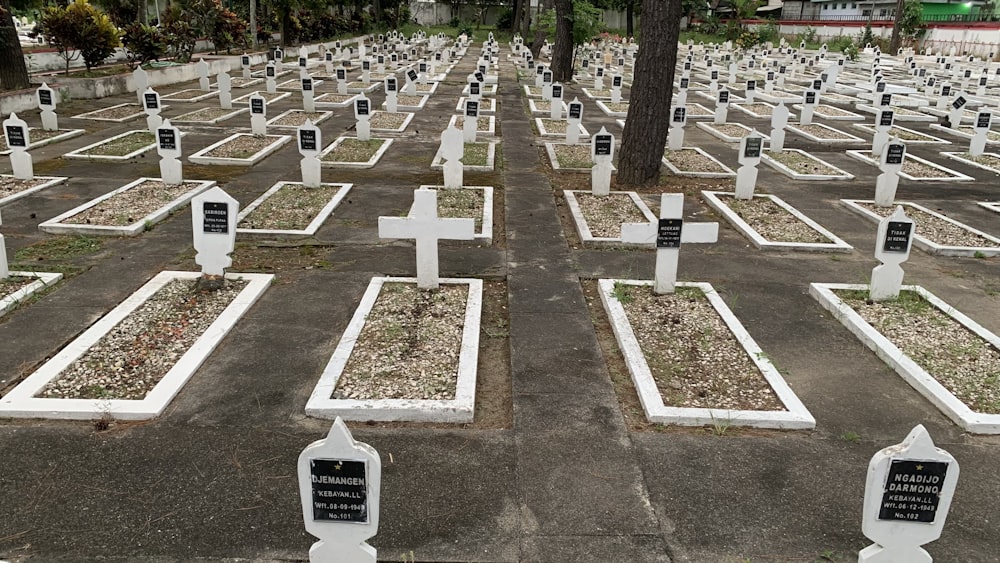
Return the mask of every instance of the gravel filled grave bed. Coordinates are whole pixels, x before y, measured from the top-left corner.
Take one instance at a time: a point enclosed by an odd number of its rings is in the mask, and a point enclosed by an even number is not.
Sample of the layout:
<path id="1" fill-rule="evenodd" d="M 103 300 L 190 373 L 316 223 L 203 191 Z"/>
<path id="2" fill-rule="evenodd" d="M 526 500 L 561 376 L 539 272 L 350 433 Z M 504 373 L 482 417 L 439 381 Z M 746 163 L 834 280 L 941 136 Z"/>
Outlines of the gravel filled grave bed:
<path id="1" fill-rule="evenodd" d="M 761 236 L 771 242 L 802 243 L 828 243 L 832 241 L 800 220 L 768 197 L 754 197 L 749 200 L 736 199 L 734 195 L 717 193 L 716 196 Z"/>
<path id="2" fill-rule="evenodd" d="M 240 135 L 234 139 L 209 151 L 201 156 L 220 158 L 226 158 L 247 159 L 268 147 L 275 142 L 275 138 L 271 136 Z"/>
<path id="3" fill-rule="evenodd" d="M 137 104 L 122 104 L 73 116 L 74 118 L 85 119 L 112 121 L 130 120 L 145 115 L 142 107 Z"/>
<path id="4" fill-rule="evenodd" d="M 194 101 L 198 99 L 203 99 L 212 96 L 217 95 L 218 91 L 205 91 L 198 89 L 185 89 L 176 92 L 165 94 L 161 96 L 161 100 L 178 101 Z"/>
<path id="5" fill-rule="evenodd" d="M 369 124 L 372 129 L 387 130 L 398 130 L 415 114 L 403 112 L 397 112 L 377 111 L 372 114 Z"/>
<path id="6" fill-rule="evenodd" d="M 732 171 L 727 169 L 718 162 L 692 148 L 683 148 L 677 151 L 673 151 L 665 148 L 663 157 L 672 165 L 679 170 L 683 172 L 724 173 L 732 173 Z"/>
<path id="7" fill-rule="evenodd" d="M 39 177 L 37 176 L 30 180 L 20 180 L 8 175 L 0 175 L 0 201 L 4 200 L 15 195 L 52 182 L 54 178 L 48 177 Z"/>
<path id="8" fill-rule="evenodd" d="M 307 187 L 301 184 L 288 183 L 266 199 L 239 221 L 236 228 L 243 229 L 296 231 L 303 231 L 307 229 L 318 214 L 344 186 L 340 184 L 322 184 L 318 187 Z"/>
<path id="9" fill-rule="evenodd" d="M 902 166 L 901 173 L 916 178 L 952 178 L 956 176 L 953 173 L 938 167 L 931 166 L 915 159 L 907 154 Z M 855 151 L 872 164 L 878 164 L 878 160 L 871 157 L 870 151 Z"/>
<path id="10" fill-rule="evenodd" d="M 213 123 L 230 118 L 242 113 L 246 113 L 246 109 L 227 109 L 211 107 L 204 108 L 183 114 L 178 116 L 171 121 L 174 123 L 192 122 L 205 123 Z"/>
<path id="11" fill-rule="evenodd" d="M 588 169 L 592 168 L 593 164 L 591 156 L 591 147 L 586 145 L 549 144 L 555 152 L 556 158 L 560 168 L 571 168 Z"/>
<path id="12" fill-rule="evenodd" d="M 296 128 L 302 125 L 308 120 L 315 125 L 329 118 L 333 113 L 324 111 L 316 112 L 307 112 L 303 110 L 290 110 L 282 114 L 273 118 L 266 123 L 269 126 L 291 128 Z"/>
<path id="13" fill-rule="evenodd" d="M 356 138 L 347 137 L 342 139 L 338 145 L 321 157 L 321 161 L 334 162 L 367 162 L 371 160 L 387 140 L 373 138 L 366 141 L 362 141 Z"/>
<path id="14" fill-rule="evenodd" d="M 993 248 L 997 247 L 997 243 L 952 223 L 941 219 L 933 214 L 927 213 L 906 203 L 898 203 L 902 205 L 906 214 L 915 222 L 914 230 L 916 235 L 927 239 L 936 244 L 943 246 L 953 246 Z M 895 210 L 896 205 L 888 207 L 879 207 L 871 202 L 862 202 L 856 201 L 855 204 L 882 217 L 889 217 Z"/>
<path id="15" fill-rule="evenodd" d="M 796 124 L 788 127 L 793 130 L 806 133 L 820 139 L 827 140 L 857 140 L 855 136 L 830 128 L 816 124 L 808 124 L 806 125 Z"/>
<path id="16" fill-rule="evenodd" d="M 26 276 L 10 275 L 5 278 L 0 278 L 0 299 L 8 295 L 10 295 L 37 281 L 38 278 Z"/>
<path id="17" fill-rule="evenodd" d="M 155 141 L 155 136 L 150 131 L 132 131 L 124 135 L 102 143 L 84 150 L 77 151 L 77 154 L 95 156 L 112 156 L 121 157 L 141 150 L 145 148 L 149 149 L 153 148 Z"/>
<path id="18" fill-rule="evenodd" d="M 489 116 L 479 116 L 477 119 L 477 133 L 485 133 L 490 131 L 491 117 Z M 455 121 L 454 126 L 459 129 L 464 129 L 465 116 L 455 116 Z"/>
<path id="19" fill-rule="evenodd" d="M 436 187 L 437 195 L 438 216 L 444 218 L 474 218 L 476 233 L 482 229 L 485 201 L 485 191 L 480 189 L 449 189 Z"/>
<path id="20" fill-rule="evenodd" d="M 648 220 L 628 194 L 624 193 L 612 193 L 607 196 L 596 196 L 590 193 L 578 192 L 574 194 L 591 235 L 596 238 L 621 238 L 621 224 L 626 223 L 643 223 Z"/>
<path id="21" fill-rule="evenodd" d="M 973 156 L 968 153 L 958 153 L 956 154 L 949 154 L 948 156 L 961 160 L 965 160 L 1000 173 L 1000 155 L 985 153 L 977 156 Z"/>
<path id="22" fill-rule="evenodd" d="M 70 133 L 72 131 L 64 129 L 48 130 L 40 128 L 28 127 L 28 137 L 30 141 L 29 149 L 45 144 L 44 141 L 63 135 Z M 0 151 L 5 151 L 9 150 L 5 135 L 0 135 Z"/>
<path id="23" fill-rule="evenodd" d="M 829 165 L 818 159 L 799 152 L 785 149 L 781 152 L 774 152 L 770 151 L 766 153 L 767 157 L 780 163 L 796 173 L 806 175 L 843 175 L 844 172 Z"/>
<path id="24" fill-rule="evenodd" d="M 888 132 L 891 138 L 897 138 L 903 141 L 922 143 L 929 143 L 950 144 L 948 141 L 905 128 L 893 125 Z M 876 130 L 875 126 L 863 124 L 856 124 L 855 126 L 869 133 L 875 134 Z"/>
<path id="25" fill-rule="evenodd" d="M 200 183 L 185 183 L 174 186 L 169 186 L 158 180 L 147 180 L 75 215 L 62 219 L 60 223 L 118 226 L 125 226 L 133 224 L 184 194 L 190 191 Z"/>

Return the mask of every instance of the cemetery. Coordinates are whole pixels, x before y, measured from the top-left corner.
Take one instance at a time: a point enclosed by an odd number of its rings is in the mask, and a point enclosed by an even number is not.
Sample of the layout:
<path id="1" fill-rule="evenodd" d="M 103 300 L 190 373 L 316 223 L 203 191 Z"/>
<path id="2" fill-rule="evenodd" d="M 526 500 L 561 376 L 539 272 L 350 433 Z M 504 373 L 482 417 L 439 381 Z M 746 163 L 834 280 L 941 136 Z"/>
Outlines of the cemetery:
<path id="1" fill-rule="evenodd" d="M 668 9 L 646 0 L 639 40 L 596 31 L 567 45 L 555 26 L 583 26 L 584 12 L 532 32 L 390 23 L 327 37 L 307 35 L 196 54 L 169 78 L 140 64 L 101 97 L 67 95 L 59 74 L 32 76 L 33 104 L 0 117 L 0 462 L 0 563 L 57 560 L 238 560 L 373 563 L 377 561 L 865 562 L 996 561 L 1000 482 L 1000 152 L 994 112 L 1000 112 L 1000 62 L 955 48 L 858 44 L 854 50 L 781 36 L 758 42 L 658 39 L 656 25 L 667 28 Z"/>

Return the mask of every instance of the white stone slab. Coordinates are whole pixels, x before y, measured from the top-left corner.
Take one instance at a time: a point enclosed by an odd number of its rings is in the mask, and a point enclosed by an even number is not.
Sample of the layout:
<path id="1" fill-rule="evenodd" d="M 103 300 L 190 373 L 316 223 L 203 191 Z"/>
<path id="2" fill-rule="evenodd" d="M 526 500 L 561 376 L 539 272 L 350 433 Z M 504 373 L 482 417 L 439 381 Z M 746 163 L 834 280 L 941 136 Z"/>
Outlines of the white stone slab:
<path id="1" fill-rule="evenodd" d="M 784 148 L 782 152 L 791 152 L 812 160 L 835 171 L 835 174 L 805 174 L 794 171 L 772 157 L 770 153 L 766 151 L 762 152 L 762 161 L 769 165 L 788 177 L 798 180 L 817 181 L 842 180 L 850 180 L 854 178 L 853 175 L 831 164 L 800 149 L 794 149 Z"/>
<path id="2" fill-rule="evenodd" d="M 552 121 L 548 118 L 534 118 L 534 121 L 539 132 L 539 136 L 546 137 L 551 137 L 566 138 L 566 132 L 550 132 L 545 126 L 545 121 Z M 580 140 L 589 138 L 589 132 L 582 124 L 579 126 L 580 130 L 579 136 Z M 564 122 L 566 120 L 559 120 Z"/>
<path id="3" fill-rule="evenodd" d="M 241 317 L 270 285 L 273 274 L 226 274 L 227 279 L 246 279 L 249 283 L 219 316 L 181 357 L 153 389 L 142 400 L 102 399 L 60 399 L 35 397 L 42 389 L 160 289 L 171 281 L 177 279 L 198 279 L 200 272 L 162 271 L 74 340 L 0 400 L 0 417 L 88 420 L 98 418 L 107 413 L 117 420 L 144 420 L 158 417 Z"/>
<path id="4" fill-rule="evenodd" d="M 623 242 L 620 235 L 616 237 L 597 237 L 592 234 L 577 199 L 577 194 L 589 195 L 590 191 L 568 190 L 563 190 L 564 196 L 572 217 L 582 244 L 586 247 L 599 246 L 645 246 L 641 244 L 628 244 Z M 657 215 L 652 212 L 636 192 L 628 191 L 610 191 L 609 196 L 625 194 L 630 198 L 636 207 L 644 216 L 647 222 L 654 222 L 658 220 Z"/>
<path id="5" fill-rule="evenodd" d="M 716 128 L 715 124 L 709 123 L 697 122 L 696 126 L 706 132 L 717 138 L 729 143 L 739 143 L 743 137 L 749 135 L 753 130 L 753 129 L 745 125 L 737 123 L 727 123 L 723 125 L 735 126 L 746 132 L 739 137 L 734 137 L 723 133 Z M 770 137 L 758 131 L 758 134 L 765 140 L 769 140 Z"/>
<path id="6" fill-rule="evenodd" d="M 255 236 L 313 236 L 345 197 L 353 186 L 353 184 L 346 183 L 323 183 L 322 186 L 339 186 L 340 188 L 316 215 L 305 229 L 300 230 L 262 229 L 246 228 L 237 226 L 236 232 L 240 235 Z M 287 186 L 301 186 L 302 182 L 290 182 L 282 181 L 275 184 L 259 197 L 241 210 L 237 218 L 237 224 L 268 199 Z"/>
<path id="7" fill-rule="evenodd" d="M 64 276 L 60 273 L 10 271 L 9 275 L 13 277 L 36 278 L 36 281 L 30 283 L 12 293 L 4 295 L 0 294 L 0 317 L 16 308 L 33 295 L 38 292 L 57 283 Z"/>
<path id="8" fill-rule="evenodd" d="M 481 218 L 481 226 L 478 232 L 477 231 L 473 239 L 482 242 L 488 245 L 493 243 L 493 218 L 494 196 L 494 190 L 492 186 L 463 186 L 459 189 L 483 191 L 483 214 Z M 442 185 L 421 185 L 418 189 L 432 189 L 440 192 L 448 189 Z"/>
<path id="9" fill-rule="evenodd" d="M 91 120 L 112 122 L 119 123 L 123 123 L 146 115 L 143 109 L 139 104 L 124 103 L 72 116 L 70 117 L 74 119 L 87 119 Z M 134 107 L 136 113 L 123 118 L 114 119 L 94 116 L 111 109 L 117 109 L 123 107 Z M 161 106 L 161 109 L 165 109 L 168 106 Z"/>
<path id="10" fill-rule="evenodd" d="M 484 115 L 479 118 L 486 118 L 488 121 L 487 129 L 477 129 L 477 136 L 494 136 L 496 133 L 496 117 L 492 115 L 488 116 Z M 448 127 L 453 127 L 459 128 L 456 124 L 458 119 L 463 116 L 453 115 L 448 123 Z M 409 117 L 406 122 L 409 123 Z"/>
<path id="11" fill-rule="evenodd" d="M 893 125 L 888 132 L 891 138 L 897 138 L 908 146 L 910 145 L 929 144 L 952 144 L 951 142 L 943 139 L 897 125 Z M 872 135 L 876 134 L 876 127 L 866 124 L 853 124 L 853 127 L 860 129 Z M 917 139 L 907 138 L 898 133 L 901 132 L 919 137 Z"/>
<path id="12" fill-rule="evenodd" d="M 902 170 L 898 173 L 900 177 L 912 181 L 943 182 L 951 182 L 974 181 L 974 178 L 919 157 L 906 153 L 906 160 L 912 160 L 945 172 L 951 175 L 946 177 L 914 176 L 908 174 Z M 849 150 L 845 153 L 852 158 L 873 166 L 878 166 L 878 163 L 870 158 L 870 150 Z"/>
<path id="13" fill-rule="evenodd" d="M 138 236 L 151 226 L 163 220 L 175 211 L 187 205 L 193 197 L 215 186 L 217 182 L 213 181 L 184 180 L 184 184 L 191 186 L 191 189 L 147 215 L 128 225 L 123 226 L 65 223 L 63 221 L 89 209 L 100 205 L 104 202 L 147 181 L 160 181 L 160 178 L 140 178 L 121 187 L 72 209 L 56 217 L 41 223 L 38 227 L 40 231 L 56 234 L 99 235 L 122 236 Z"/>
<path id="14" fill-rule="evenodd" d="M 681 150 L 692 150 L 715 163 L 721 170 L 713 172 L 708 172 L 690 171 L 679 169 L 674 165 L 664 156 L 662 160 L 663 165 L 669 169 L 674 175 L 692 177 L 717 178 L 728 178 L 736 176 L 736 172 L 731 169 L 699 147 L 685 146 Z"/>
<path id="15" fill-rule="evenodd" d="M 267 135 L 267 137 L 274 140 L 270 144 L 261 150 L 247 158 L 216 157 L 204 156 L 214 149 L 236 139 L 241 136 L 252 136 L 251 134 L 245 133 L 237 133 L 213 144 L 189 156 L 188 160 L 193 163 L 211 165 L 222 165 L 253 166 L 292 140 L 292 137 L 288 135 Z"/>
<path id="16" fill-rule="evenodd" d="M 307 403 L 305 411 L 308 416 L 329 419 L 339 416 L 346 420 L 369 421 L 403 421 L 460 423 L 472 422 L 474 416 L 475 394 L 483 288 L 482 279 L 442 278 L 439 283 L 447 285 L 469 285 L 469 290 L 459 358 L 455 400 L 422 400 L 388 399 L 365 400 L 333 399 L 333 393 L 344 370 L 367 318 L 385 283 L 399 283 L 416 284 L 416 278 L 374 277 L 371 281 L 359 305 L 322 374 Z"/>
<path id="17" fill-rule="evenodd" d="M 756 248 L 763 250 L 776 250 L 781 251 L 790 250 L 820 252 L 851 252 L 854 248 L 846 242 L 805 215 L 777 196 L 766 194 L 754 194 L 754 198 L 767 198 L 790 214 L 795 219 L 803 223 L 830 241 L 826 243 L 783 242 L 766 239 L 729 207 L 719 196 L 735 196 L 732 192 L 702 191 L 702 196 L 707 204 L 721 214 L 730 224 L 751 241 Z"/>
<path id="18" fill-rule="evenodd" d="M 799 128 L 799 124 L 788 124 L 787 129 L 814 142 L 825 145 L 862 144 L 870 144 L 868 141 L 832 127 L 814 122 L 808 125 L 818 127 L 824 130 L 829 130 L 838 136 L 842 136 L 846 135 L 846 138 L 818 137 Z"/>
<path id="19" fill-rule="evenodd" d="M 326 147 L 319 156 L 322 167 L 337 168 L 344 168 L 365 169 L 374 167 L 392 144 L 395 139 L 381 139 L 373 137 L 369 140 L 380 140 L 384 141 L 379 148 L 368 161 L 360 162 L 326 161 L 322 158 L 348 139 L 356 139 L 356 137 L 350 137 L 342 136 Z"/>
<path id="20" fill-rule="evenodd" d="M 1000 434 L 1000 414 L 988 414 L 973 411 L 933 377 L 841 300 L 833 291 L 840 290 L 868 290 L 868 286 L 857 284 L 840 284 L 810 283 L 810 293 L 823 307 L 829 311 L 883 361 L 896 371 L 907 383 L 927 399 L 949 418 L 968 432 L 980 434 Z M 916 292 L 936 308 L 959 323 L 971 332 L 988 342 L 994 349 L 1000 349 L 1000 338 L 920 286 L 903 286 L 902 290 Z"/>
<path id="21" fill-rule="evenodd" d="M 6 205 L 21 198 L 25 197 L 41 190 L 66 182 L 69 179 L 65 177 L 56 177 L 34 176 L 33 181 L 44 181 L 31 188 L 14 193 L 5 197 L 0 198 L 0 206 Z M 1 177 L 10 178 L 14 177 L 10 175 L 5 174 Z"/>
<path id="22" fill-rule="evenodd" d="M 994 168 L 966 158 L 963 155 L 968 153 L 952 152 L 943 152 L 942 155 L 966 164 L 972 166 L 992 172 L 995 174 L 1000 174 L 1000 168 Z M 994 153 L 983 153 L 984 155 L 988 155 L 998 159 L 998 165 L 1000 165 L 1000 154 Z"/>
<path id="23" fill-rule="evenodd" d="M 249 112 L 249 108 L 244 108 L 240 109 L 235 109 L 228 113 L 224 114 L 217 118 L 211 120 L 205 121 L 188 120 L 184 118 L 197 112 L 197 110 L 180 115 L 175 118 L 170 120 L 173 124 L 212 125 L 220 123 L 241 114 Z"/>
<path id="24" fill-rule="evenodd" d="M 463 163 L 463 170 L 466 172 L 489 172 L 494 171 L 496 154 L 496 147 L 499 142 L 488 142 L 487 157 L 487 165 L 468 165 Z M 436 170 L 443 170 L 443 159 L 439 151 L 435 156 L 432 162 L 431 169 Z M 477 142 L 477 144 L 482 144 L 482 142 Z"/>
<path id="25" fill-rule="evenodd" d="M 61 133 L 54 136 L 38 140 L 34 140 L 34 132 L 38 128 L 31 127 L 29 130 L 29 138 L 31 142 L 26 149 L 30 151 L 37 148 L 82 135 L 87 132 L 82 129 L 60 129 Z M 0 155 L 6 155 L 11 153 L 10 148 L 5 150 L 0 151 Z"/>
<path id="26" fill-rule="evenodd" d="M 277 124 L 277 121 L 289 115 L 301 114 L 308 113 L 300 109 L 292 109 L 284 112 L 272 118 L 268 119 L 267 124 L 267 128 L 286 129 L 296 129 L 302 125 L 283 125 Z M 315 125 L 317 125 L 333 116 L 333 111 L 318 111 L 313 113 L 308 119 Z"/>
<path id="27" fill-rule="evenodd" d="M 904 209 L 913 208 L 936 217 L 970 233 L 981 236 L 994 243 L 996 246 L 987 247 L 947 246 L 938 244 L 921 235 L 919 223 L 919 219 L 915 219 L 917 225 L 913 238 L 913 245 L 929 253 L 945 256 L 959 256 L 972 257 L 977 255 L 990 256 L 1000 255 L 1000 238 L 990 235 L 915 203 L 903 201 L 896 201 L 893 205 L 902 205 Z M 873 200 L 856 200 L 842 199 L 841 201 L 848 209 L 865 217 L 877 224 L 883 218 L 861 205 L 859 203 L 874 204 Z"/>
<path id="28" fill-rule="evenodd" d="M 732 426 L 745 427 L 791 429 L 811 429 L 815 427 L 815 420 L 753 339 L 710 284 L 702 283 L 678 282 L 677 286 L 699 288 L 719 314 L 734 336 L 738 340 L 787 411 L 755 411 L 720 409 L 671 407 L 664 405 L 662 397 L 622 306 L 612 294 L 616 283 L 625 284 L 644 288 L 653 286 L 651 281 L 642 280 L 600 279 L 598 283 L 602 300 L 647 418 L 650 422 L 688 426 L 705 426 L 723 422 Z"/>
<path id="29" fill-rule="evenodd" d="M 161 95 L 161 100 L 175 102 L 198 102 L 218 95 L 218 91 L 212 91 L 206 92 L 199 89 L 185 89 L 167 94 Z M 187 92 L 196 92 L 201 93 L 194 97 L 187 98 L 177 97 Z"/>
<path id="30" fill-rule="evenodd" d="M 132 152 L 122 156 L 91 154 L 84 154 L 85 151 L 110 143 L 119 138 L 127 136 L 136 133 L 149 131 L 134 130 L 125 132 L 92 144 L 74 150 L 64 154 L 63 158 L 87 160 L 91 160 L 115 162 L 121 162 L 129 160 L 138 156 L 155 148 L 156 144 L 155 138 L 147 145 Z M 182 132 L 182 136 L 186 135 Z"/>

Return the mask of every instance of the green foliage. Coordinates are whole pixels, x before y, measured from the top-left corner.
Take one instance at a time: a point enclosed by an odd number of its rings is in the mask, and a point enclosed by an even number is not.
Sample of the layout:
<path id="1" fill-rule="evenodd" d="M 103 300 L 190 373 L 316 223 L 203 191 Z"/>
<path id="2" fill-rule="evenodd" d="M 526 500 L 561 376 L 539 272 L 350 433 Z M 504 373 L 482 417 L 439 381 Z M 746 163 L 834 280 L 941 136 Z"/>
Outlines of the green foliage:
<path id="1" fill-rule="evenodd" d="M 178 62 L 184 63 L 190 61 L 195 47 L 196 42 L 199 36 L 191 22 L 178 2 L 173 2 L 164 13 L 161 29 L 167 46 L 167 54 L 172 57 Z"/>
<path id="2" fill-rule="evenodd" d="M 138 20 L 138 3 L 133 0 L 94 0 L 94 3 L 111 18 L 112 22 L 117 26 L 123 28 L 129 24 Z"/>
<path id="3" fill-rule="evenodd" d="M 811 26 L 807 26 L 803 31 L 796 35 L 796 48 L 803 40 L 807 45 L 810 44 L 816 43 L 817 39 L 817 35 L 815 29 Z"/>
<path id="4" fill-rule="evenodd" d="M 745 50 L 761 43 L 761 38 L 758 32 L 754 30 L 746 29 L 741 32 L 739 36 L 735 40 L 735 45 L 740 48 Z"/>
<path id="5" fill-rule="evenodd" d="M 591 41 L 604 30 L 603 15 L 601 11 L 586 0 L 573 0 L 574 13 L 571 18 L 573 29 L 573 39 L 574 45 L 582 45 Z M 554 38 L 556 27 L 556 15 L 555 10 L 548 10 L 540 15 L 537 20 L 537 26 L 544 31 L 550 39 Z"/>
<path id="6" fill-rule="evenodd" d="M 780 40 L 780 27 L 774 19 L 768 19 L 767 23 L 757 28 L 757 33 L 759 37 L 759 41 L 762 43 L 770 42 L 776 45 Z"/>
<path id="7" fill-rule="evenodd" d="M 513 10 L 506 8 L 499 15 L 496 22 L 497 29 L 508 31 L 513 31 Z"/>
<path id="8" fill-rule="evenodd" d="M 41 13 L 40 31 L 66 62 L 66 73 L 68 74 L 70 61 L 80 56 L 83 60 L 88 70 L 103 63 L 114 51 L 120 45 L 119 32 L 108 16 L 84 0 L 76 0 L 67 6 L 49 6 Z"/>
<path id="9" fill-rule="evenodd" d="M 899 18 L 900 33 L 901 37 L 909 41 L 922 37 L 925 33 L 927 28 L 922 19 L 922 9 L 920 0 L 906 0 L 903 5 L 902 9 L 902 13 Z"/>
<path id="10" fill-rule="evenodd" d="M 304 42 L 313 42 L 331 39 L 352 31 L 352 22 L 347 17 L 326 12 L 300 11 L 295 18 L 299 26 L 298 32 L 295 39 Z"/>
<path id="11" fill-rule="evenodd" d="M 123 28 L 121 40 L 127 57 L 129 68 L 133 69 L 137 66 L 142 65 L 152 60 L 157 60 L 166 54 L 165 38 L 158 28 L 136 22 L 132 22 Z"/>
<path id="12" fill-rule="evenodd" d="M 874 45 L 875 41 L 871 26 L 869 21 L 865 26 L 860 36 L 859 41 L 860 46 L 864 47 L 868 45 Z"/>
<path id="13" fill-rule="evenodd" d="M 849 43 L 851 44 L 846 45 L 842 50 L 846 58 L 851 61 L 858 61 L 860 53 L 858 47 L 853 43 Z"/>

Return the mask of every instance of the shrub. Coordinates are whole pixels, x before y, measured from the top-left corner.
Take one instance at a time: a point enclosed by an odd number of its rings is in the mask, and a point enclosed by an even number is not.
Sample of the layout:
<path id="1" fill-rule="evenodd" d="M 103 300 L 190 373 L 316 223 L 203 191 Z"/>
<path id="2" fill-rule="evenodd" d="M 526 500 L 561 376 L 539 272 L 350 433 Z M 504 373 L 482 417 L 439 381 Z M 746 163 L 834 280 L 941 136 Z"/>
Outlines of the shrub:
<path id="1" fill-rule="evenodd" d="M 120 46 L 119 32 L 109 17 L 84 0 L 76 0 L 67 6 L 47 6 L 42 13 L 40 24 L 41 32 L 66 62 L 66 71 L 68 75 L 70 61 L 82 58 L 88 70 L 102 63 L 113 54 L 116 47 Z"/>
<path id="2" fill-rule="evenodd" d="M 198 38 L 198 34 L 183 9 L 176 3 L 172 3 L 163 16 L 162 32 L 166 42 L 168 54 L 178 62 L 189 62 L 194 50 Z"/>
<path id="3" fill-rule="evenodd" d="M 129 68 L 133 69 L 152 60 L 159 60 L 166 52 L 165 38 L 158 28 L 134 22 L 123 27 L 121 39 L 127 58 Z"/>
<path id="4" fill-rule="evenodd" d="M 513 29 L 513 10 L 506 8 L 499 15 L 496 22 L 496 28 L 499 30 L 508 31 Z"/>
<path id="5" fill-rule="evenodd" d="M 757 32 L 759 37 L 760 42 L 765 43 L 769 42 L 777 44 L 781 38 L 779 25 L 772 19 L 768 19 L 767 23 L 757 28 Z"/>

